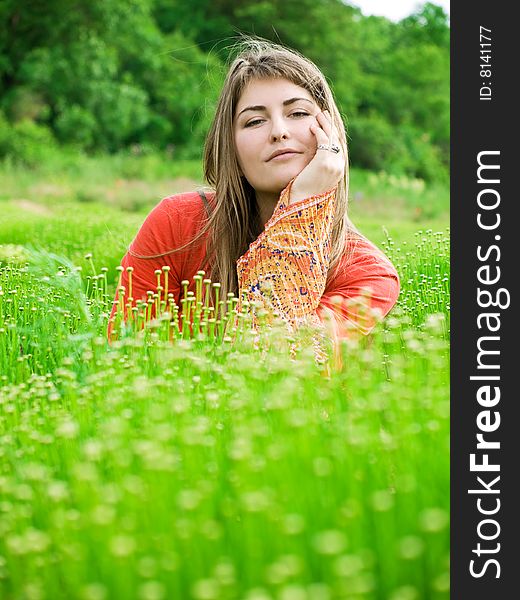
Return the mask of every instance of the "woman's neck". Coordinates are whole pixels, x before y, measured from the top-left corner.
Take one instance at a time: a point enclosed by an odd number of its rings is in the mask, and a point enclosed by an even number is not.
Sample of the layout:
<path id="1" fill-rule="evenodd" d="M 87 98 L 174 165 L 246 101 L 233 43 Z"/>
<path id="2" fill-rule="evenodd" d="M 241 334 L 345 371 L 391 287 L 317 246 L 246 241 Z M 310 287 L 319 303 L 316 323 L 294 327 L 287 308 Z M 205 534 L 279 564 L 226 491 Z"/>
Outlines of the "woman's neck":
<path id="1" fill-rule="evenodd" d="M 259 217 L 262 228 L 265 228 L 265 225 L 272 215 L 277 204 L 279 199 L 279 195 L 267 193 L 257 192 L 256 197 L 259 213 Z"/>

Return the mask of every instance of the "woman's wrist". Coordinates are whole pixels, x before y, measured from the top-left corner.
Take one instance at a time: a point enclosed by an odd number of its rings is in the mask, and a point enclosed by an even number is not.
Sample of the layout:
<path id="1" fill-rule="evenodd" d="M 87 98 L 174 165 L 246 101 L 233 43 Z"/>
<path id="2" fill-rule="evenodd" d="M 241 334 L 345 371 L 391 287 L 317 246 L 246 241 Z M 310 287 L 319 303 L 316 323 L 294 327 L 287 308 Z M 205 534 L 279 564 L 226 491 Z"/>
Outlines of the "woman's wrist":
<path id="1" fill-rule="evenodd" d="M 324 196 L 329 194 L 337 189 L 338 184 L 330 185 L 330 183 L 326 185 L 309 187 L 304 185 L 299 185 L 298 180 L 294 179 L 288 191 L 288 200 L 287 204 L 291 205 L 303 200 L 315 197 Z"/>

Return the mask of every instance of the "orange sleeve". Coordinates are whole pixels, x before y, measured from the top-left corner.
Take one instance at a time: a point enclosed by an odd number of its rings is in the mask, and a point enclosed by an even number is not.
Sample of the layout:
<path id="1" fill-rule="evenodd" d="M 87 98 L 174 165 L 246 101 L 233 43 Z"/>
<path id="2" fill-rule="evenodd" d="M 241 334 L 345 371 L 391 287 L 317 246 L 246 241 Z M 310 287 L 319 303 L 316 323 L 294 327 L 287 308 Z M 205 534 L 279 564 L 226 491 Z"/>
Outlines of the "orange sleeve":
<path id="1" fill-rule="evenodd" d="M 250 246 L 248 250 L 237 262 L 237 269 L 240 299 L 245 295 L 249 301 L 257 301 L 269 308 L 292 327 L 305 323 L 321 324 L 316 311 L 325 290 L 328 270 L 332 229 L 335 206 L 336 187 L 325 193 L 289 204 L 291 182 L 281 194 L 280 199 L 264 230 Z"/>
<path id="2" fill-rule="evenodd" d="M 269 307 L 292 328 L 301 324 L 332 325 L 332 336 L 336 339 L 347 336 L 353 331 L 368 334 L 380 318 L 388 313 L 395 303 L 399 292 L 399 276 L 390 261 L 377 247 L 357 233 L 352 234 L 344 255 L 329 278 L 329 261 L 336 189 L 289 205 L 290 184 L 282 193 L 278 204 L 264 231 L 250 246 L 248 251 L 238 260 L 237 269 L 241 298 L 244 293 L 249 301 L 256 300 Z"/>

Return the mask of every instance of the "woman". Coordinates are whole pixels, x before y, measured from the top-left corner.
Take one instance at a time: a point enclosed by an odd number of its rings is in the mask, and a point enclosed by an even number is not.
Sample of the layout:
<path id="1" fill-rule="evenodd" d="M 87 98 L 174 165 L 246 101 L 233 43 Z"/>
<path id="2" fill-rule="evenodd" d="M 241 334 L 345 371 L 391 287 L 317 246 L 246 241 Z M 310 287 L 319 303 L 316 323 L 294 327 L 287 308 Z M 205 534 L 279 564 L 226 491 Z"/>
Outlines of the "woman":
<path id="1" fill-rule="evenodd" d="M 157 289 L 157 269 L 167 268 L 169 289 L 178 305 L 182 294 L 182 280 L 188 280 L 192 291 L 195 287 L 194 276 L 200 268 L 213 280 L 221 283 L 221 299 L 231 291 L 242 299 L 256 300 L 280 316 L 292 329 L 302 323 L 319 325 L 326 321 L 333 324 L 333 337 L 348 335 L 348 331 L 368 332 L 393 307 L 399 292 L 399 280 L 395 268 L 377 248 L 357 232 L 347 216 L 348 160 L 345 130 L 330 89 L 323 75 L 315 65 L 295 52 L 267 42 L 249 41 L 230 66 L 206 142 L 204 156 L 204 175 L 213 192 L 190 192 L 166 198 L 149 214 L 123 259 L 120 285 L 128 289 L 128 270 L 132 271 L 132 300 L 147 298 L 147 291 Z M 362 296 L 365 303 L 355 302 Z"/>

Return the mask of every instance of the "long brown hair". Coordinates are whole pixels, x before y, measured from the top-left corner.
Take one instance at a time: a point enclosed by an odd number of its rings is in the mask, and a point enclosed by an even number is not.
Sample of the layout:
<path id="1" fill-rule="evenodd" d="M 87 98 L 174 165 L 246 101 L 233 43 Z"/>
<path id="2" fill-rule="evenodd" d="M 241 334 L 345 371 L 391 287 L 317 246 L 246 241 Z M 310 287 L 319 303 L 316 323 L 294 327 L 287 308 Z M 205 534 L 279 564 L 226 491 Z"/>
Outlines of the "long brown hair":
<path id="1" fill-rule="evenodd" d="M 241 173 L 238 162 L 234 136 L 234 120 L 236 108 L 243 91 L 250 81 L 257 79 L 283 78 L 307 90 L 322 111 L 328 110 L 339 134 L 345 165 L 344 177 L 339 182 L 336 197 L 336 208 L 332 232 L 330 261 L 328 279 L 334 277 L 334 268 L 345 253 L 349 238 L 358 233 L 347 216 L 348 198 L 348 152 L 345 128 L 331 90 L 324 76 L 315 64 L 297 52 L 268 41 L 256 38 L 246 38 L 235 45 L 235 57 L 230 64 L 215 112 L 215 116 L 206 139 L 203 158 L 205 179 L 215 192 L 207 220 L 190 243 L 164 254 L 181 250 L 199 241 L 207 234 L 206 254 L 201 268 L 211 268 L 211 280 L 221 282 L 221 298 L 225 298 L 228 292 L 238 293 L 238 286 L 236 266 L 237 261 L 247 250 L 249 245 L 260 233 L 259 213 L 254 190 Z"/>

